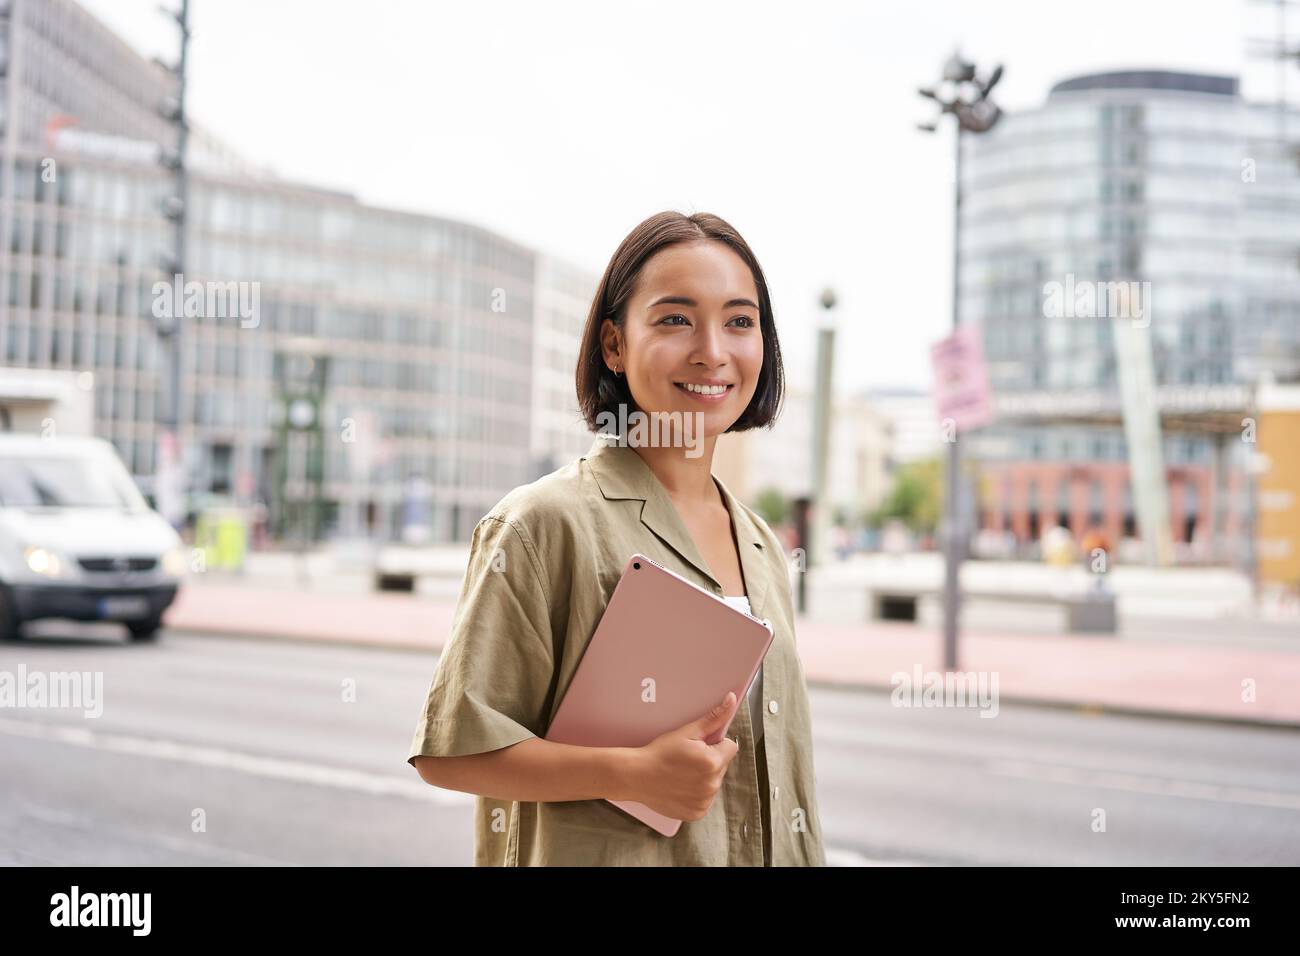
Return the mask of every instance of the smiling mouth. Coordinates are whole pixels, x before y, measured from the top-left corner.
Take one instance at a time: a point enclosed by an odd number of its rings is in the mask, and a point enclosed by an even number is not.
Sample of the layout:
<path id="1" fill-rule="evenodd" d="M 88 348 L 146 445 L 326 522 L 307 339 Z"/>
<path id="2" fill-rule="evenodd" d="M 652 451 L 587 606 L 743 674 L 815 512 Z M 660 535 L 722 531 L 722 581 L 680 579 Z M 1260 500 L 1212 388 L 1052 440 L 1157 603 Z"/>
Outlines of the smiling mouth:
<path id="1" fill-rule="evenodd" d="M 734 388 L 734 384 L 718 385 L 703 385 L 691 383 L 675 382 L 675 387 L 698 399 L 711 399 L 715 400 L 723 398 Z"/>

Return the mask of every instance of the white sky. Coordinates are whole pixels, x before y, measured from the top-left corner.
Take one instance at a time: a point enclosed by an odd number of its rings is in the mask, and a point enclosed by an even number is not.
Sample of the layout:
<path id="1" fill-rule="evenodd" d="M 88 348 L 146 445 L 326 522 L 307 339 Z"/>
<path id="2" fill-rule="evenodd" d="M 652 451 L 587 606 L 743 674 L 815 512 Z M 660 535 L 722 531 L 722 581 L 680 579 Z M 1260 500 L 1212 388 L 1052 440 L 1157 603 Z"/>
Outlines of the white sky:
<path id="1" fill-rule="evenodd" d="M 950 141 L 914 130 L 933 111 L 914 92 L 936 80 L 941 63 L 956 45 L 984 69 L 1002 61 L 1006 73 L 995 98 L 1007 109 L 1037 106 L 1055 81 L 1078 73 L 1141 67 L 1242 74 L 1246 37 L 1272 28 L 1273 12 L 1248 0 L 1038 0 L 740 3 L 705 0 L 595 3 L 492 0 L 192 0 L 191 115 L 248 159 L 291 179 L 347 190 L 367 202 L 469 220 L 599 272 L 630 227 L 662 208 L 718 213 L 743 232 L 766 270 L 791 378 L 808 380 L 819 291 L 828 283 L 840 294 L 836 388 L 929 385 L 928 344 L 946 333 L 950 319 Z M 80 0 L 146 55 L 173 55 L 176 34 L 153 0 Z M 1250 67 L 1247 93 L 1271 95 L 1272 68 Z M 1299 11 L 1291 13 L 1291 34 L 1300 38 Z"/>

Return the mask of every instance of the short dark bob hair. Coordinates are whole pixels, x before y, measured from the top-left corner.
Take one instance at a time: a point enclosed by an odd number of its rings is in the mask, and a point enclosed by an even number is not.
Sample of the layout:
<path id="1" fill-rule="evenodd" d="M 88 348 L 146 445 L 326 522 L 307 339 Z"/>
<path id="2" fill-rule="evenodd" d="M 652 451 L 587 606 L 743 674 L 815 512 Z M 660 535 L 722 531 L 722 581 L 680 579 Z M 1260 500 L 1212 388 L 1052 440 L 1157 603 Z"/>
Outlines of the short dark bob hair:
<path id="1" fill-rule="evenodd" d="M 717 240 L 729 246 L 749 267 L 757 289 L 764 354 L 758 384 L 748 407 L 726 431 L 743 431 L 758 427 L 772 427 L 779 412 L 785 385 L 783 365 L 767 283 L 759 263 L 747 243 L 733 227 L 715 214 L 697 213 L 689 216 L 675 211 L 664 211 L 651 216 L 634 228 L 615 251 L 596 290 L 583 333 L 576 371 L 576 390 L 580 410 L 592 431 L 598 431 L 605 412 L 617 419 L 619 404 L 636 409 L 625 376 L 616 376 L 604 362 L 600 328 L 606 318 L 621 328 L 626 317 L 626 306 L 633 293 L 643 265 L 652 255 L 671 245 L 702 240 Z"/>

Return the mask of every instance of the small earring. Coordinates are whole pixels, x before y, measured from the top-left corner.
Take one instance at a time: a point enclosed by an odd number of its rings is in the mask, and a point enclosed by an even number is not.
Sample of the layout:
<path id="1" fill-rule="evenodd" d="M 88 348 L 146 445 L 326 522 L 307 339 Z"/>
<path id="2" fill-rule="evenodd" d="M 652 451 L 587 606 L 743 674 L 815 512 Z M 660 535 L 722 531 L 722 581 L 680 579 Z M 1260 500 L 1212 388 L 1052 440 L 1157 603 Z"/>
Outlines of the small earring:
<path id="1" fill-rule="evenodd" d="M 614 373 L 618 378 L 621 373 L 621 366 L 616 366 L 614 369 Z"/>

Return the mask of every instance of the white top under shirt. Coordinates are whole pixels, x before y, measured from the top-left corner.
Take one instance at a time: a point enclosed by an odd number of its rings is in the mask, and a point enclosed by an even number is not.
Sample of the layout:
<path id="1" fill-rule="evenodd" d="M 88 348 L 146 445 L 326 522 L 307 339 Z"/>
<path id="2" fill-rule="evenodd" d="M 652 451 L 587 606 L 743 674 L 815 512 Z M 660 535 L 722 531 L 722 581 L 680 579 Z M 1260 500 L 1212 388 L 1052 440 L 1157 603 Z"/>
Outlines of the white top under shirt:
<path id="1" fill-rule="evenodd" d="M 751 686 L 748 697 L 751 719 L 756 741 L 763 739 L 764 731 L 762 715 L 762 664 Z M 747 596 L 730 596 L 722 595 L 723 599 L 732 606 L 748 614 L 751 610 Z"/>

